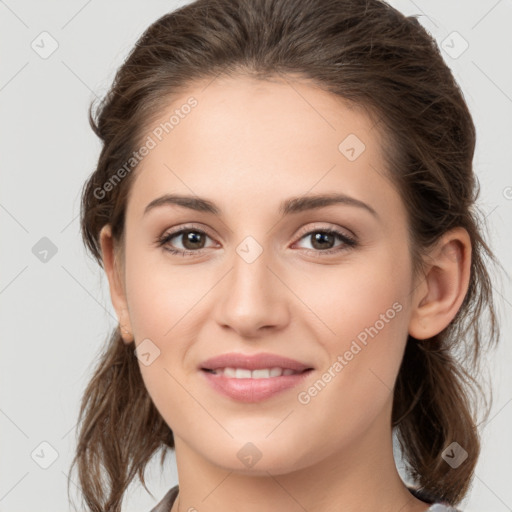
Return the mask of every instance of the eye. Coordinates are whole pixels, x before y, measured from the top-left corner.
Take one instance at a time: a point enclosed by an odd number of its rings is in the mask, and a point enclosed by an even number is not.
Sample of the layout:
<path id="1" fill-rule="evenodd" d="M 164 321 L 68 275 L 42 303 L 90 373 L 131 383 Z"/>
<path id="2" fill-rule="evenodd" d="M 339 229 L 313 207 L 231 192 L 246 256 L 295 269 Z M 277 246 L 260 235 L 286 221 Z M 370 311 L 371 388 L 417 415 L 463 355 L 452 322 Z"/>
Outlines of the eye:
<path id="1" fill-rule="evenodd" d="M 194 227 L 186 227 L 170 233 L 166 233 L 156 241 L 158 246 L 165 246 L 164 248 L 172 254 L 176 254 L 185 256 L 188 255 L 200 253 L 204 246 L 203 247 L 204 238 L 210 236 L 204 231 Z M 184 249 L 169 247 L 170 241 L 176 238 L 184 244 Z"/>
<path id="2" fill-rule="evenodd" d="M 314 249 L 308 249 L 307 252 L 312 253 L 316 256 L 321 256 L 336 253 L 347 250 L 358 245 L 356 239 L 341 232 L 335 229 L 327 228 L 322 228 L 309 231 L 300 238 L 300 240 L 306 239 L 310 240 Z M 337 238 L 342 243 L 337 246 L 333 246 Z"/>

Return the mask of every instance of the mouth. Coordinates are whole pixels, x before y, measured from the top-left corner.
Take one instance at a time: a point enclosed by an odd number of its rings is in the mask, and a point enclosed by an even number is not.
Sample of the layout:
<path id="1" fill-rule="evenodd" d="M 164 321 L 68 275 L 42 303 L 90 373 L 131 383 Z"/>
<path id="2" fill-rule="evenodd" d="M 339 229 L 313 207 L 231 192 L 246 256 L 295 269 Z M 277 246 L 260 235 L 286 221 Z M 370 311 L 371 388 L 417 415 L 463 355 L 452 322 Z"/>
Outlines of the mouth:
<path id="1" fill-rule="evenodd" d="M 202 362 L 198 368 L 204 376 L 209 385 L 223 396 L 239 402 L 257 402 L 268 399 L 287 390 L 294 388 L 311 374 L 315 369 L 310 365 L 278 354 L 266 353 L 247 354 L 236 352 L 219 355 Z"/>
<path id="2" fill-rule="evenodd" d="M 315 369 L 307 368 L 301 371 L 297 371 L 287 368 L 278 367 L 254 369 L 226 367 L 225 368 L 207 369 L 203 368 L 201 371 L 210 387 L 222 396 L 239 403 L 253 403 L 265 401 L 279 395 L 284 396 L 286 391 L 291 391 L 304 381 Z"/>

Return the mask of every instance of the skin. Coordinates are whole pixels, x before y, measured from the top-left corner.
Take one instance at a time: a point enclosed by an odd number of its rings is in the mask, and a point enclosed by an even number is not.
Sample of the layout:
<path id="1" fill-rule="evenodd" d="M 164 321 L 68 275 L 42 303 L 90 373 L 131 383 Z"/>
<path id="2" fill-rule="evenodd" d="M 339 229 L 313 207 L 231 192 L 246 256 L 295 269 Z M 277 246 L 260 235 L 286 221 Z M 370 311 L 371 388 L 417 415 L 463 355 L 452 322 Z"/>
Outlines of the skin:
<path id="1" fill-rule="evenodd" d="M 405 207 L 399 194 L 386 177 L 380 136 L 369 116 L 307 82 L 278 79 L 264 82 L 241 76 L 194 84 L 185 94 L 175 97 L 147 132 L 165 120 L 192 95 L 199 103 L 140 163 L 127 206 L 124 254 L 116 255 L 109 224 L 102 229 L 100 240 L 113 304 L 122 327 L 124 342 L 139 344 L 148 337 L 161 353 L 147 366 L 139 362 L 143 380 L 156 407 L 174 433 L 180 492 L 172 510 L 270 512 L 307 510 L 311 512 L 375 510 L 401 512 L 428 510 L 427 504 L 413 497 L 402 482 L 393 459 L 391 425 L 392 389 L 398 373 L 408 334 L 423 340 L 441 331 L 456 314 L 468 287 L 471 246 L 467 231 L 458 228 L 445 234 L 429 255 L 426 275 L 413 279 Z M 315 368 L 303 384 L 258 403 L 240 403 L 213 391 L 197 366 L 209 357 L 233 351 L 247 353 L 271 352 L 304 362 Z M 371 326 L 396 303 L 402 307 L 307 405 L 299 402 L 297 394 L 315 384 L 366 327 Z M 378 217 L 359 207 L 343 204 L 282 216 L 277 212 L 280 202 L 290 197 L 333 192 L 345 193 L 372 206 Z M 144 214 L 146 204 L 166 193 L 190 194 L 211 200 L 223 211 L 220 216 L 168 204 Z M 181 234 L 166 244 L 170 247 L 200 251 L 200 255 L 173 255 L 155 243 L 162 234 L 189 224 L 206 232 L 194 247 Z M 337 238 L 318 246 L 309 231 L 333 228 L 358 240 L 357 247 L 346 246 Z M 355 134 L 367 148 L 352 162 L 337 147 L 350 134 Z M 250 264 L 235 251 L 248 235 L 258 243 L 263 252 Z M 252 467 L 245 466 L 236 454 L 250 441 L 262 455 Z M 337 254 L 322 255 L 322 250 L 342 247 Z"/>

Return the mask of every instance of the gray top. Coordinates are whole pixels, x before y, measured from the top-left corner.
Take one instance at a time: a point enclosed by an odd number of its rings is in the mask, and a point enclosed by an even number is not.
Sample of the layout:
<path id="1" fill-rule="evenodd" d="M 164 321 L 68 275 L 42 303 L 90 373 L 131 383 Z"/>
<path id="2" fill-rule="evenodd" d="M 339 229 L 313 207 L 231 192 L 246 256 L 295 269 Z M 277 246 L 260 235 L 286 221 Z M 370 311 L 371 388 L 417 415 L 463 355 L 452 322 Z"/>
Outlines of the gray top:
<path id="1" fill-rule="evenodd" d="M 168 491 L 161 501 L 149 512 L 170 512 L 172 506 L 178 494 L 179 487 L 180 486 L 176 485 Z M 462 512 L 452 507 L 447 504 L 441 503 L 432 503 L 430 507 L 427 512 Z M 409 488 L 410 491 L 417 497 L 419 497 L 419 492 L 413 489 Z"/>

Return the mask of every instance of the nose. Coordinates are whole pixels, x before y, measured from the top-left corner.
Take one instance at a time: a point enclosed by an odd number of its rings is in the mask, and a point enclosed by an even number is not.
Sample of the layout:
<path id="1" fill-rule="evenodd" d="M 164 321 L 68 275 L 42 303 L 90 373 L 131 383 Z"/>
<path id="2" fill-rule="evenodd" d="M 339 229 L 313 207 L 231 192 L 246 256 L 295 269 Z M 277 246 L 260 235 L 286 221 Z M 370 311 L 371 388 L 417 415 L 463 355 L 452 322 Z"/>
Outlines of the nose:
<path id="1" fill-rule="evenodd" d="M 218 292 L 216 314 L 218 324 L 224 329 L 231 329 L 243 338 L 254 338 L 261 337 L 265 332 L 279 330 L 285 328 L 290 320 L 289 301 L 291 293 L 273 266 L 265 251 L 253 261 L 245 258 L 237 253 L 234 254 L 232 267 L 223 281 L 223 285 L 218 287 Z"/>

